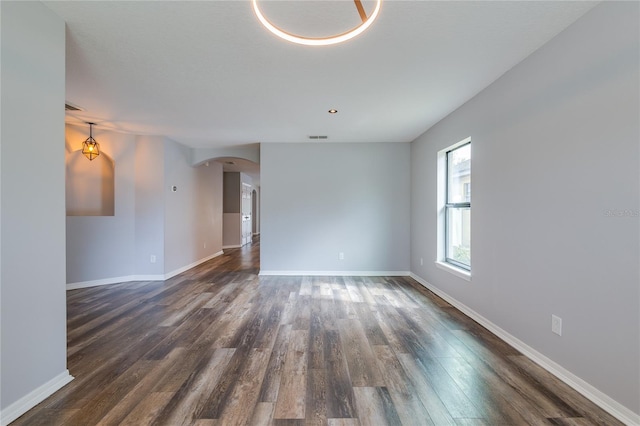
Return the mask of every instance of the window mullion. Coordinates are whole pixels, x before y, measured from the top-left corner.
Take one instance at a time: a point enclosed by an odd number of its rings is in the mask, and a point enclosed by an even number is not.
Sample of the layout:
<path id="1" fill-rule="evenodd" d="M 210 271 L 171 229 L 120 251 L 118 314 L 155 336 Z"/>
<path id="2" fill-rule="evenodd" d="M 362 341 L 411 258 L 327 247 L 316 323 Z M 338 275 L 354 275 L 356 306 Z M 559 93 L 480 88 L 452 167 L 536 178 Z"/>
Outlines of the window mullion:
<path id="1" fill-rule="evenodd" d="M 448 208 L 470 208 L 470 202 L 464 202 L 460 203 L 447 203 L 446 206 Z"/>

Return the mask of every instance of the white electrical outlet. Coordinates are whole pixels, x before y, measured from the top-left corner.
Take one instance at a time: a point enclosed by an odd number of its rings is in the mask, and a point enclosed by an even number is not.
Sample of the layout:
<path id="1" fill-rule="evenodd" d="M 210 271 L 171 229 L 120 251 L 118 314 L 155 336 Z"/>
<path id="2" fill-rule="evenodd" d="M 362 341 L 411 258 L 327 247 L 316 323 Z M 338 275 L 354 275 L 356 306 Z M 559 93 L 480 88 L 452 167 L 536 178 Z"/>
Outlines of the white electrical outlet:
<path id="1" fill-rule="evenodd" d="M 339 254 L 339 260 L 344 260 L 344 254 L 345 253 L 341 252 Z"/>
<path id="2" fill-rule="evenodd" d="M 560 336 L 562 335 L 562 320 L 561 318 L 557 316 L 552 314 L 552 322 L 551 326 L 552 332 Z"/>
<path id="3" fill-rule="evenodd" d="M 151 255 L 150 258 L 150 263 L 156 263 L 156 257 L 155 255 Z"/>

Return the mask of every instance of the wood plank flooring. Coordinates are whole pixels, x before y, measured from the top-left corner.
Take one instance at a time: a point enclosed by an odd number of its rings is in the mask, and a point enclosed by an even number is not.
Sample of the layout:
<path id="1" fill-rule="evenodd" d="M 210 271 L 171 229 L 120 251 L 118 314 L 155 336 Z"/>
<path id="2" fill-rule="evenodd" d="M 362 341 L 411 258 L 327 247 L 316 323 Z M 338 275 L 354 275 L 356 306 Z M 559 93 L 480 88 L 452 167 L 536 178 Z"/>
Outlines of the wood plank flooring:
<path id="1" fill-rule="evenodd" d="M 233 250 L 165 282 L 136 282 L 68 291 L 68 367 L 75 380 L 15 421 L 14 425 L 282 425 L 460 425 L 617 425 L 622 424 L 410 278 L 388 277 L 258 277 L 259 241 L 245 248 Z"/>

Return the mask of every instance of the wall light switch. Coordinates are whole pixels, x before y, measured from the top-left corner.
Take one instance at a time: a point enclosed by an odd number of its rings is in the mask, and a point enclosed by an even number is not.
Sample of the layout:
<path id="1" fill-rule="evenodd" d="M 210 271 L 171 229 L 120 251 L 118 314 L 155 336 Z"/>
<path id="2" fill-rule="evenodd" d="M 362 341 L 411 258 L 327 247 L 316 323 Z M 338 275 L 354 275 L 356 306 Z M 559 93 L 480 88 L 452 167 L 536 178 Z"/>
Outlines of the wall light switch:
<path id="1" fill-rule="evenodd" d="M 556 315 L 552 315 L 552 332 L 560 336 L 562 335 L 562 319 Z"/>
<path id="2" fill-rule="evenodd" d="M 155 255 L 151 255 L 150 258 L 150 263 L 156 263 L 156 257 Z"/>

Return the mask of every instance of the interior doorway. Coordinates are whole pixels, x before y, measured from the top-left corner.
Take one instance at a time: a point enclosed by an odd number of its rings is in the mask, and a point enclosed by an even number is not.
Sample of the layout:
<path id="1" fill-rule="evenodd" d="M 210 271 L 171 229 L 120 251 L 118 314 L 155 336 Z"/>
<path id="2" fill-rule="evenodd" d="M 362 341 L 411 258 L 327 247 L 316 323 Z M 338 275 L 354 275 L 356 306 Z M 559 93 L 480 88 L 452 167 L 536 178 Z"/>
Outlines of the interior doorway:
<path id="1" fill-rule="evenodd" d="M 257 235 L 260 233 L 259 222 L 258 194 L 255 188 L 254 188 L 251 195 L 252 201 L 252 211 L 253 215 L 252 228 L 252 234 Z"/>
<path id="2" fill-rule="evenodd" d="M 252 194 L 252 190 L 251 185 L 242 182 L 242 192 L 241 215 L 242 219 L 241 232 L 241 245 L 243 246 L 252 242 Z"/>

